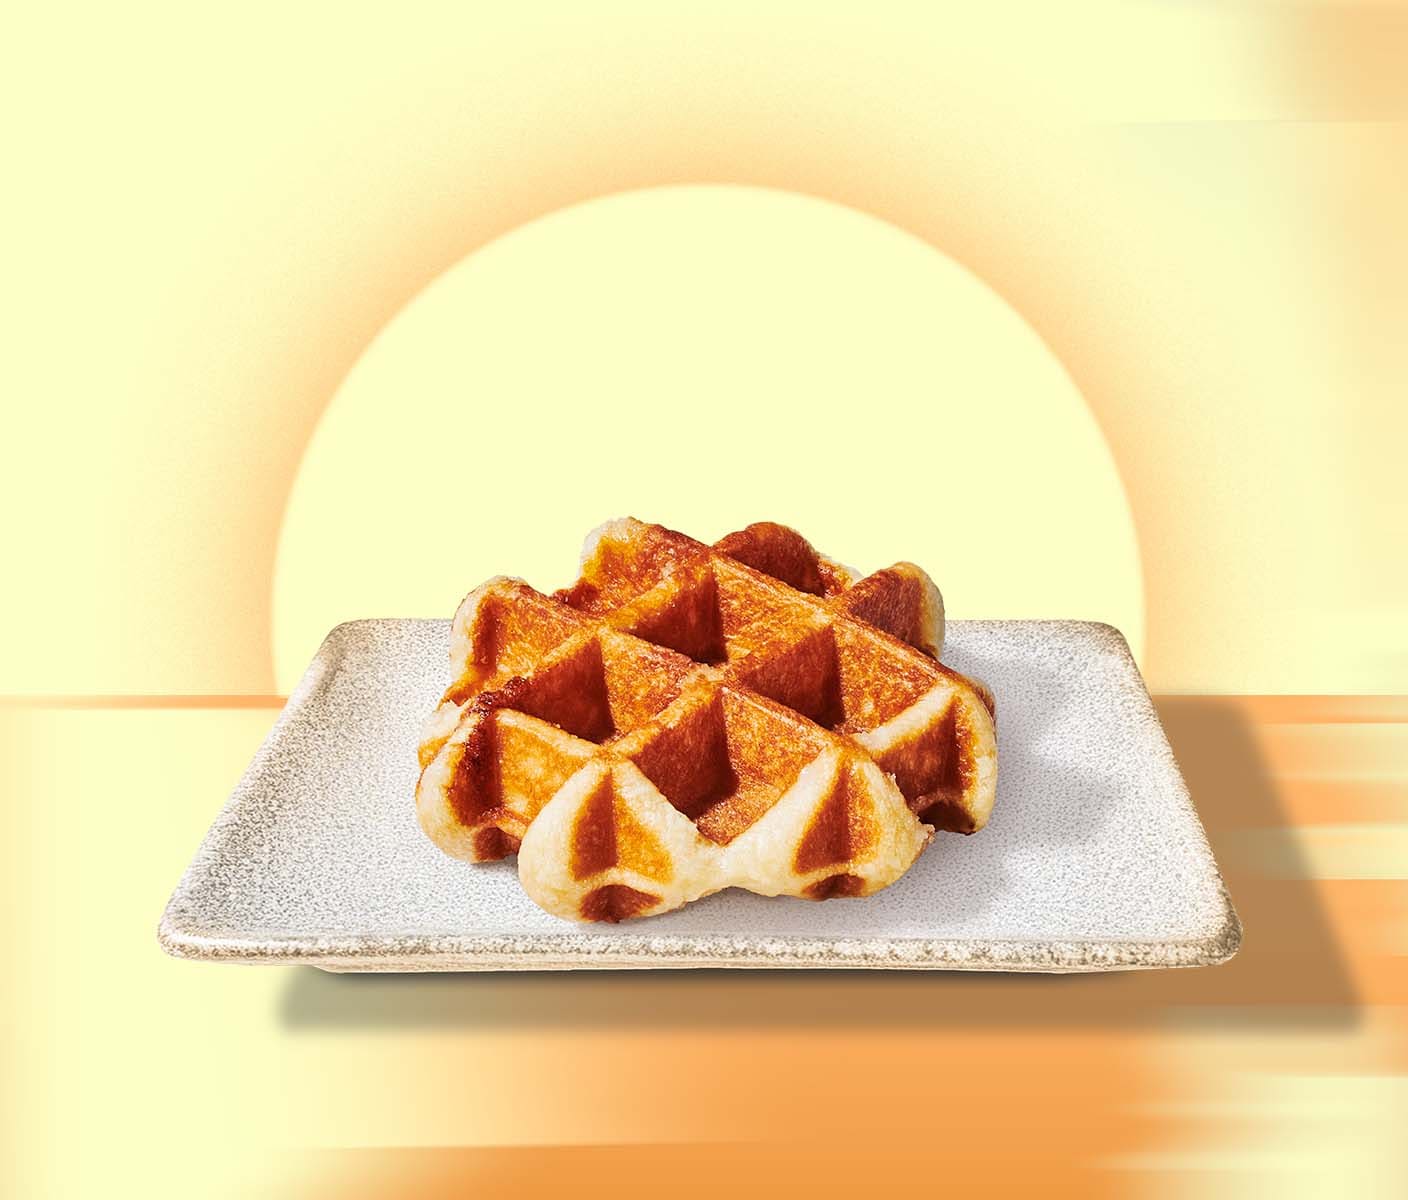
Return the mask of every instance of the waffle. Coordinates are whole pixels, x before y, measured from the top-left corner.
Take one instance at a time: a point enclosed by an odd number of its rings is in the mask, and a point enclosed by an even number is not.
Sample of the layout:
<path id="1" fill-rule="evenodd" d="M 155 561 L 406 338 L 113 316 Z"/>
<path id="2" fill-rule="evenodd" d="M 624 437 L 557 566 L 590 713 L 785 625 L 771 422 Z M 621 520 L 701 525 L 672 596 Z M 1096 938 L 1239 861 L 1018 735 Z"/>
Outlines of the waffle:
<path id="1" fill-rule="evenodd" d="M 416 806 L 424 831 L 448 854 L 478 863 L 517 853 L 520 880 L 531 897 L 549 912 L 572 919 L 613 921 L 667 911 L 725 887 L 819 899 L 870 894 L 900 878 L 938 829 L 969 833 L 981 828 L 991 812 L 997 778 L 993 702 L 985 687 L 939 664 L 943 635 L 943 601 L 925 572 L 905 562 L 862 578 L 816 551 L 794 530 L 764 522 L 709 545 L 627 517 L 589 535 L 577 583 L 549 597 L 508 576 L 492 579 L 466 597 L 451 624 L 452 683 L 425 728 Z"/>

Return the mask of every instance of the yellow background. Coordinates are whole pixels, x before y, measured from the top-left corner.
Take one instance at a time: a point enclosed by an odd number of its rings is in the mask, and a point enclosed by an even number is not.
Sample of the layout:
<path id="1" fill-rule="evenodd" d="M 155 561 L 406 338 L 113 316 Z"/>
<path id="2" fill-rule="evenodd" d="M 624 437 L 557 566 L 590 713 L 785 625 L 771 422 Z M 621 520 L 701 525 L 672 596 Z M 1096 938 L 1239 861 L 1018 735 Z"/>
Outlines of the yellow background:
<path id="1" fill-rule="evenodd" d="M 3 159 L 5 626 L 3 736 L 7 911 L 4 1191 L 22 1196 L 392 1193 L 395 1183 L 534 1187 L 565 1170 L 588 1192 L 627 1172 L 702 1192 L 789 1178 L 861 1188 L 878 1154 L 894 1171 L 1180 1196 L 1403 1185 L 1408 935 L 1408 720 L 1408 493 L 1401 464 L 1408 439 L 1408 16 L 1400 5 L 765 6 L 722 3 L 684 15 L 656 5 L 395 7 L 373 21 L 346 8 L 43 7 L 9 15 L 0 60 Z M 169 889 L 272 718 L 308 622 L 349 594 L 311 581 L 339 480 L 396 492 L 418 473 L 400 438 L 313 476 L 315 430 L 378 334 L 424 306 L 427 286 L 532 219 L 628 190 L 731 184 L 817 198 L 908 238 L 922 296 L 949 262 L 1013 313 L 1084 403 L 1114 466 L 1135 548 L 1114 558 L 1142 624 L 1143 664 L 1248 928 L 1243 954 L 1218 971 L 1092 980 L 651 977 L 371 981 L 181 964 L 160 957 L 152 930 Z M 860 512 L 797 493 L 793 471 L 749 479 L 730 504 L 790 520 L 860 567 L 903 555 L 932 565 L 958 616 L 1085 600 L 1044 578 L 1029 587 L 923 531 L 951 507 L 936 471 L 934 514 L 909 509 L 895 526 L 882 497 Z M 461 512 L 433 505 L 409 544 L 444 529 L 444 558 L 414 585 L 444 614 L 480 574 L 529 568 L 477 548 L 475 480 L 534 447 L 574 397 L 557 391 L 523 416 L 523 445 L 481 397 L 464 405 L 470 429 L 494 413 L 495 445 L 463 438 Z M 490 520 L 525 522 L 536 565 L 570 561 L 579 533 L 620 508 L 619 480 L 601 469 L 620 437 L 609 419 L 546 458 L 530 499 L 498 496 Z M 906 460 L 960 419 L 968 393 L 898 401 L 890 362 L 872 376 L 865 416 L 906 428 Z M 967 509 L 973 530 L 1013 530 L 1051 491 L 1009 483 Z M 885 480 L 872 433 L 808 441 L 830 459 L 862 446 L 861 480 Z M 623 398 L 584 370 L 579 402 L 617 413 Z M 770 389 L 793 338 L 752 349 Z M 601 318 L 588 297 L 547 330 L 559 337 Z M 1045 375 L 1028 400 L 1037 422 L 1061 387 Z M 423 412 L 414 393 L 383 415 L 393 429 Z M 386 540 L 346 576 L 372 587 Z M 689 445 L 699 420 L 686 410 L 661 424 Z M 421 430 L 433 462 L 450 436 L 438 421 Z M 894 328 L 876 320 L 851 369 Z"/>

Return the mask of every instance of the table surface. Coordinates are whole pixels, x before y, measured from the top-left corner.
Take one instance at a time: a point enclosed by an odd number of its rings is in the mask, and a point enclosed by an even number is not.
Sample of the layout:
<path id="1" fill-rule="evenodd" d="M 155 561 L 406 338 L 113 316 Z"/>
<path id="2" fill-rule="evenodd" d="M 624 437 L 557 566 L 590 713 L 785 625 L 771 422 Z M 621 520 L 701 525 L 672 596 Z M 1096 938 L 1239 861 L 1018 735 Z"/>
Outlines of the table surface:
<path id="1" fill-rule="evenodd" d="M 622 1195 L 622 1177 L 681 1196 L 867 1187 L 880 1169 L 891 1179 L 1040 1183 L 1045 1190 L 1159 1195 L 1334 1194 L 1408 1177 L 1402 1134 L 1408 1110 L 1408 697 L 1164 697 L 1156 702 L 1247 930 L 1241 954 L 1221 968 L 1079 977 L 863 973 L 712 972 L 340 977 L 305 968 L 236 967 L 169 960 L 156 946 L 155 925 L 171 886 L 276 714 L 281 697 L 79 697 L 0 701 L 4 751 L 27 802 L 6 805 L 7 898 L 19 967 L 7 982 L 6 1054 L 18 1103 L 8 1118 L 7 1195 L 95 1195 L 114 1171 L 149 1180 L 149 1195 L 226 1195 L 368 1196 L 573 1189 L 577 1195 Z"/>

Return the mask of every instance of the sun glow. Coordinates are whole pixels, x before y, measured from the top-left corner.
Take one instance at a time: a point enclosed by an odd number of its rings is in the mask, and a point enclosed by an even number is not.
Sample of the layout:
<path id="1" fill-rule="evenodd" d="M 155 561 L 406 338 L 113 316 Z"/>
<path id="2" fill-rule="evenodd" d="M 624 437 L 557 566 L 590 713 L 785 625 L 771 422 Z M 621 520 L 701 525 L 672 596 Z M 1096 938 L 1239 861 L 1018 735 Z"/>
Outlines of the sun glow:
<path id="1" fill-rule="evenodd" d="M 1071 379 L 1031 327 L 984 283 L 938 250 L 890 224 L 828 201 L 767 189 L 694 185 L 623 193 L 567 208 L 523 226 L 459 261 L 406 306 L 371 343 L 329 404 L 299 469 L 283 521 L 272 599 L 276 681 L 289 690 L 331 625 L 360 616 L 449 615 L 464 593 L 491 574 L 516 574 L 545 589 L 571 580 L 582 535 L 608 517 L 630 514 L 709 539 L 760 518 L 794 524 L 822 550 L 867 571 L 901 558 L 921 563 L 941 585 L 951 617 L 1082 617 L 1115 623 L 1142 652 L 1143 592 L 1138 546 L 1127 500 L 1106 442 Z"/>

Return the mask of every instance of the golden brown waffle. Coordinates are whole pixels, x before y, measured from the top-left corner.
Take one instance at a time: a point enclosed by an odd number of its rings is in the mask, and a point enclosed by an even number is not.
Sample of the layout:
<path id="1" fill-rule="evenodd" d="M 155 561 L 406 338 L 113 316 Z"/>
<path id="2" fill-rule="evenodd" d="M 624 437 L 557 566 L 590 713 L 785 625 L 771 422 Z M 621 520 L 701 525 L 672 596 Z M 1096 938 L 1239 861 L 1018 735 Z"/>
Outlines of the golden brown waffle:
<path id="1" fill-rule="evenodd" d="M 453 682 L 427 726 L 416 803 L 423 828 L 446 853 L 473 861 L 498 860 L 517 849 L 523 887 L 547 911 L 579 920 L 613 920 L 667 911 L 726 886 L 813 898 L 870 894 L 901 876 L 938 828 L 972 833 L 988 820 L 996 786 L 996 751 L 991 697 L 985 688 L 936 662 L 943 638 L 942 600 L 924 571 L 903 563 L 858 580 L 787 527 L 759 523 L 708 546 L 656 525 L 623 518 L 589 536 L 578 583 L 550 597 L 508 577 L 492 579 L 465 598 L 452 623 Z"/>

